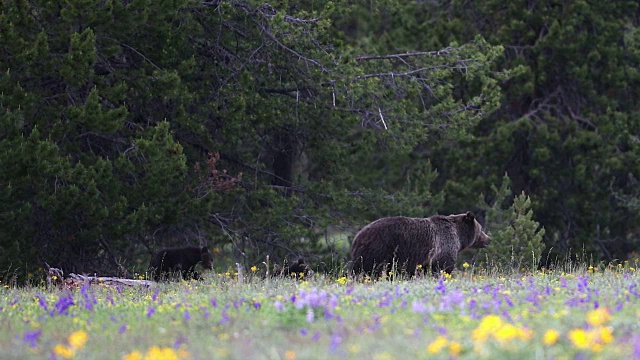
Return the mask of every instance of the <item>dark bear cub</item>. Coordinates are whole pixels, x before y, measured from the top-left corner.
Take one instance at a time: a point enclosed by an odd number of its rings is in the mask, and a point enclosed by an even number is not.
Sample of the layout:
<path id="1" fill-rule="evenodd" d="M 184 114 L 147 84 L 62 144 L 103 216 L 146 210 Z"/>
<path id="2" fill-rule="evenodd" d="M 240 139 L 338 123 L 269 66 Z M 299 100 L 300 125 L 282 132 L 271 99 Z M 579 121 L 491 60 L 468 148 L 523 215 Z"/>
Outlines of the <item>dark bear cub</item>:
<path id="1" fill-rule="evenodd" d="M 357 274 L 362 272 L 379 277 L 384 271 L 390 271 L 392 264 L 397 264 L 397 268 L 412 276 L 419 265 L 426 269 L 430 269 L 435 274 L 444 271 L 450 274 L 453 270 L 458 253 L 467 248 L 481 248 L 487 246 L 491 239 L 485 233 L 473 214 L 469 212 L 464 214 L 450 215 L 437 215 L 426 218 L 412 218 L 399 216 L 395 217 L 382 218 L 367 225 L 356 234 L 351 247 L 352 271 Z"/>
<path id="2" fill-rule="evenodd" d="M 274 271 L 273 276 L 292 277 L 296 279 L 300 279 L 308 277 L 313 272 L 309 266 L 305 262 L 301 257 L 296 262 L 291 265 L 287 267 L 284 267 L 278 271 L 277 267 Z"/>
<path id="3" fill-rule="evenodd" d="M 188 247 L 170 248 L 161 250 L 155 255 L 150 265 L 149 269 L 154 279 L 157 280 L 166 279 L 172 273 L 180 272 L 183 279 L 191 278 L 196 279 L 201 278 L 195 270 L 196 265 L 200 263 L 205 269 L 212 269 L 212 258 L 207 246 L 198 247 L 190 246 Z"/>

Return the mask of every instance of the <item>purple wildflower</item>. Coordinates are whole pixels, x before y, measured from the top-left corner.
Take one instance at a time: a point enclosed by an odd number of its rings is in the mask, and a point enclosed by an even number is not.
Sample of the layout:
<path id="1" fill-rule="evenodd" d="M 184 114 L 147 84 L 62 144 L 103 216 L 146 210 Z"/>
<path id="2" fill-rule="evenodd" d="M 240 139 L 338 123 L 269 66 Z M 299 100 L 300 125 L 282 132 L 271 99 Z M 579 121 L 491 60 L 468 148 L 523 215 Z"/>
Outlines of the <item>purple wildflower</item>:
<path id="1" fill-rule="evenodd" d="M 315 332 L 313 336 L 312 335 L 312 340 L 317 342 L 320 339 L 321 335 L 319 332 Z"/>
<path id="2" fill-rule="evenodd" d="M 383 297 L 378 304 L 378 307 L 389 307 L 391 304 L 391 299 L 387 298 L 388 297 Z"/>
<path id="3" fill-rule="evenodd" d="M 124 325 L 124 324 L 119 327 L 118 334 L 120 334 L 120 335 L 127 331 L 127 325 Z"/>
<path id="4" fill-rule="evenodd" d="M 444 295 L 446 291 L 446 287 L 444 282 L 444 278 L 445 277 L 441 276 L 438 282 L 438 284 L 435 288 L 435 290 L 443 295 Z"/>
<path id="5" fill-rule="evenodd" d="M 306 336 L 308 334 L 308 330 L 305 328 L 301 328 L 303 329 L 299 329 L 301 330 L 299 331 L 302 336 Z"/>
<path id="6" fill-rule="evenodd" d="M 588 290 L 588 277 L 586 276 L 582 277 L 578 277 L 577 290 L 580 292 L 587 292 Z"/>
<path id="7" fill-rule="evenodd" d="M 97 300 L 96 300 L 95 296 L 94 296 L 88 292 L 89 286 L 90 285 L 86 284 L 82 286 L 81 291 L 81 293 L 83 296 L 85 310 L 86 309 L 90 311 L 93 311 L 94 305 L 97 304 Z"/>
<path id="8" fill-rule="evenodd" d="M 567 288 L 567 283 L 565 278 L 563 277 L 560 278 L 561 288 Z"/>
<path id="9" fill-rule="evenodd" d="M 41 335 L 42 335 L 42 330 L 40 329 L 36 329 L 38 330 L 30 331 L 26 331 L 23 336 L 23 341 L 27 343 L 31 348 L 36 348 L 37 346 L 37 342 Z"/>
<path id="10" fill-rule="evenodd" d="M 334 318 L 335 317 L 329 310 L 325 308 L 324 311 L 324 319 L 326 320 L 330 320 Z"/>
<path id="11" fill-rule="evenodd" d="M 219 324 L 222 325 L 230 321 L 230 317 L 228 315 L 226 311 L 222 311 L 221 316 L 222 314 L 221 320 L 220 318 Z"/>
<path id="12" fill-rule="evenodd" d="M 616 305 L 615 310 L 616 312 L 620 312 L 623 308 L 623 302 L 621 301 Z"/>
<path id="13" fill-rule="evenodd" d="M 156 311 L 154 307 L 152 306 L 150 306 L 147 311 L 146 316 L 148 318 L 149 318 L 153 315 L 154 315 Z"/>
<path id="14" fill-rule="evenodd" d="M 307 311 L 307 313 L 306 318 L 307 322 L 312 323 L 314 320 L 314 313 L 313 308 L 309 307 Z"/>
<path id="15" fill-rule="evenodd" d="M 353 286 L 349 286 L 346 290 L 346 295 L 349 295 L 354 291 L 355 287 Z"/>
<path id="16" fill-rule="evenodd" d="M 211 299 L 210 302 L 211 306 L 215 308 L 218 305 L 215 299 Z"/>
<path id="17" fill-rule="evenodd" d="M 276 310 L 280 311 L 284 310 L 284 305 L 279 301 L 275 301 L 274 304 L 273 304 L 276 309 Z"/>
<path id="18" fill-rule="evenodd" d="M 529 294 L 528 293 L 525 299 L 528 302 L 532 303 L 536 308 L 540 308 L 539 294 L 537 290 L 533 289 Z"/>
<path id="19" fill-rule="evenodd" d="M 256 300 L 253 304 L 253 307 L 256 309 L 260 309 L 261 307 L 261 303 L 257 301 Z"/>
<path id="20" fill-rule="evenodd" d="M 632 359 L 636 360 L 640 359 L 640 336 L 634 336 L 633 339 L 633 345 L 634 351 L 633 349 Z"/>
<path id="21" fill-rule="evenodd" d="M 48 307 L 46 301 L 42 295 L 37 295 L 39 306 L 44 310 L 48 312 Z"/>
<path id="22" fill-rule="evenodd" d="M 334 334 L 331 339 L 330 346 L 330 350 L 332 351 L 336 351 L 340 344 L 342 343 L 343 339 L 340 335 L 336 334 Z"/>
<path id="23" fill-rule="evenodd" d="M 424 302 L 420 301 L 414 301 L 412 304 L 412 311 L 415 312 L 419 313 L 423 313 L 427 311 L 427 308 Z"/>
<path id="24" fill-rule="evenodd" d="M 55 311 L 51 313 L 51 317 L 52 316 L 56 314 L 61 315 L 68 315 L 68 308 L 74 305 L 75 305 L 75 303 L 71 294 L 67 294 L 59 298 L 55 305 Z"/>
<path id="25" fill-rule="evenodd" d="M 189 310 L 185 310 L 183 314 L 183 318 L 185 321 L 189 321 L 191 318 L 191 316 L 189 312 L 187 311 Z"/>
<path id="26" fill-rule="evenodd" d="M 187 342 L 184 336 L 178 336 L 175 340 L 173 346 L 174 349 L 178 349 L 184 344 Z"/>
<path id="27" fill-rule="evenodd" d="M 514 307 L 514 304 L 508 295 L 504 295 L 504 299 L 506 304 L 510 307 Z"/>
<path id="28" fill-rule="evenodd" d="M 465 300 L 463 292 L 459 290 L 455 290 L 443 296 L 442 300 L 440 303 L 440 310 L 447 311 L 452 310 L 456 307 L 464 308 L 465 304 L 464 300 Z"/>

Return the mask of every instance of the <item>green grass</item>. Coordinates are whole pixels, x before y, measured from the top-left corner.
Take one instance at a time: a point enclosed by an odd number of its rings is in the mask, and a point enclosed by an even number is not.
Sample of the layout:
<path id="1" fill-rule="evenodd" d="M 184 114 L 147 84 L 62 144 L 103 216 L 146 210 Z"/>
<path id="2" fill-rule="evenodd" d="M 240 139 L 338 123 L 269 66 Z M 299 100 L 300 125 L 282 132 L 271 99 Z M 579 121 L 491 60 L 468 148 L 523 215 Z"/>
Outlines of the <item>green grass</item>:
<path id="1" fill-rule="evenodd" d="M 263 280 L 256 276 L 238 284 L 233 275 L 206 273 L 203 281 L 165 283 L 149 289 L 92 285 L 88 288 L 65 291 L 37 286 L 21 288 L 3 287 L 0 291 L 0 344 L 3 359 L 34 359 L 74 357 L 78 359 L 166 358 L 215 359 L 312 359 L 335 358 L 360 359 L 440 358 L 475 359 L 573 359 L 578 357 L 604 359 L 640 359 L 640 272 L 629 265 L 601 270 L 578 268 L 569 273 L 558 271 L 529 274 L 487 274 L 468 270 L 455 272 L 453 277 L 437 279 L 429 277 L 409 280 L 366 282 L 320 276 L 301 282 L 285 279 Z M 71 345 L 85 334 L 87 342 Z M 551 341 L 553 331 L 559 335 L 556 341 Z"/>

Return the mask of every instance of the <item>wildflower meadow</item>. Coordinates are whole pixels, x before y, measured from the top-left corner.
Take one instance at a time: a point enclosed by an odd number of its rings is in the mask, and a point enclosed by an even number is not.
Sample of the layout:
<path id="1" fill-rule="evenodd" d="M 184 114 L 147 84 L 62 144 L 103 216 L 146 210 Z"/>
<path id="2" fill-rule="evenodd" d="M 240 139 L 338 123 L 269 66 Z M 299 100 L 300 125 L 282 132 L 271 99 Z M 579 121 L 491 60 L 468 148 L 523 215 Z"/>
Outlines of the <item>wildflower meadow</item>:
<path id="1" fill-rule="evenodd" d="M 161 283 L 147 288 L 88 283 L 71 291 L 36 285 L 18 288 L 6 285 L 0 289 L 0 345 L 3 359 L 308 359 L 338 358 L 353 359 L 554 359 L 640 359 L 640 271 L 629 264 L 604 268 L 582 267 L 570 271 L 548 270 L 533 273 L 491 274 L 465 267 L 449 276 L 370 281 L 320 275 L 300 281 L 246 276 L 241 281 L 232 273 L 204 273 L 204 280 Z"/>

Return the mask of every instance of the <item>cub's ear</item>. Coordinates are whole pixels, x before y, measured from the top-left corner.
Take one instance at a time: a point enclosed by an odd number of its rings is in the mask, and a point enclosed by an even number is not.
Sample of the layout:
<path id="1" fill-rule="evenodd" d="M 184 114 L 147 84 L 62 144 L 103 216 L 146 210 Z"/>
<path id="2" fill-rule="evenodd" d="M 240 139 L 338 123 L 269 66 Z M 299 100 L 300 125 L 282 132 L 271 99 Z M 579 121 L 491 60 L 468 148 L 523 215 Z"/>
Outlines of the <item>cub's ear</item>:
<path id="1" fill-rule="evenodd" d="M 206 246 L 202 246 L 201 249 L 201 253 L 207 253 L 208 251 L 208 247 Z"/>
<path id="2" fill-rule="evenodd" d="M 475 220 L 475 218 L 473 214 L 474 213 L 469 212 L 468 211 L 465 215 L 464 219 L 471 222 Z"/>

